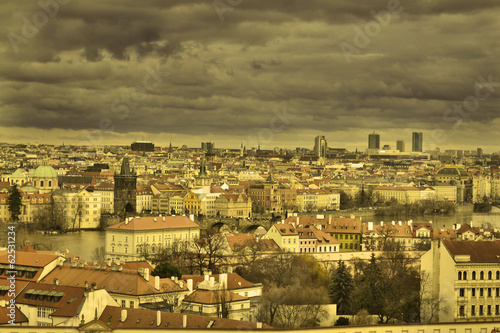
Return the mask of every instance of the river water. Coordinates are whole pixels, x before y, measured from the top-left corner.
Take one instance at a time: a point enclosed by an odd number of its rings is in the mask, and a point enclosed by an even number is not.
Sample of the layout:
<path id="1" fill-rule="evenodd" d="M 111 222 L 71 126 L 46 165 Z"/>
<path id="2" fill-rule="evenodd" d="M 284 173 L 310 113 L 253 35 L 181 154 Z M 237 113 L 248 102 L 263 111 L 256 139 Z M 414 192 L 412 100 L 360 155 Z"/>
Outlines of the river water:
<path id="1" fill-rule="evenodd" d="M 79 256 L 85 260 L 92 261 L 92 251 L 96 248 L 105 245 L 105 232 L 101 231 L 86 231 L 56 235 L 50 234 L 40 235 L 40 237 L 50 243 L 54 244 L 54 249 L 64 251 L 67 249 L 72 253 Z M 453 228 L 454 224 L 472 223 L 473 226 L 480 226 L 489 224 L 493 227 L 500 228 L 500 209 L 494 207 L 490 213 L 483 213 L 463 212 L 448 216 L 444 216 L 438 215 L 421 217 L 423 216 L 408 217 L 415 223 L 432 221 L 435 228 Z M 388 222 L 392 222 L 393 219 L 380 217 L 363 217 L 361 221 L 366 222 L 372 221 L 378 223 L 381 221 Z"/>

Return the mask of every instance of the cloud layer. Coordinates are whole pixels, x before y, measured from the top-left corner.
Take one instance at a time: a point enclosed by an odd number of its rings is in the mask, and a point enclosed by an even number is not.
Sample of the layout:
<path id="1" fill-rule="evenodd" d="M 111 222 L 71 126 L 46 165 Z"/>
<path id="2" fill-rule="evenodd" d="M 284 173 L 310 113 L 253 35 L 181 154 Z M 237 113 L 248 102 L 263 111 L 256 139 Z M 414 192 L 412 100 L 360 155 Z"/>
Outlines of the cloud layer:
<path id="1" fill-rule="evenodd" d="M 127 144 L 136 139 L 148 138 L 163 146 L 169 142 L 198 146 L 200 141 L 214 140 L 217 146 L 236 147 L 243 141 L 248 147 L 259 141 L 264 148 L 312 146 L 315 135 L 326 135 L 329 146 L 365 149 L 367 145 L 367 135 L 373 131 L 380 133 L 382 143 L 394 146 L 397 139 L 405 139 L 409 146 L 412 131 L 423 131 L 426 148 L 473 148 L 479 146 L 497 152 L 497 134 L 500 129 L 499 113 L 500 77 L 497 55 L 500 50 L 500 3 L 493 1 L 472 2 L 459 0 L 435 1 L 366 1 L 358 4 L 348 0 L 274 1 L 253 0 L 181 1 L 152 0 L 148 1 L 116 0 L 105 1 L 43 0 L 38 3 L 26 0 L 11 0 L 0 4 L 0 25 L 5 37 L 0 40 L 0 116 L 0 141 L 34 141 L 56 143 Z M 352 52 L 346 55 L 342 51 L 347 44 Z M 478 90 L 483 98 L 474 100 Z"/>

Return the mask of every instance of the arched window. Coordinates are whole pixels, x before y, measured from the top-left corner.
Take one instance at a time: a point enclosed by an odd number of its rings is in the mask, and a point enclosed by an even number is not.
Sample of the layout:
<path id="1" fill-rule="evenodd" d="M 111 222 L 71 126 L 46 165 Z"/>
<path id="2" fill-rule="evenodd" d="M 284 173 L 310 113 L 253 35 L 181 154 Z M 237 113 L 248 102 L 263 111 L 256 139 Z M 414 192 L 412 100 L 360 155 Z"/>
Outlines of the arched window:
<path id="1" fill-rule="evenodd" d="M 458 280 L 462 280 L 462 273 L 460 270 L 458 273 Z"/>
<path id="2" fill-rule="evenodd" d="M 463 280 L 467 280 L 467 271 L 464 271 L 463 274 Z"/>
<path id="3" fill-rule="evenodd" d="M 482 270 L 480 273 L 480 280 L 484 280 L 484 273 Z"/>
<path id="4" fill-rule="evenodd" d="M 488 274 L 488 280 L 492 280 L 492 271 L 489 271 Z"/>
<path id="5" fill-rule="evenodd" d="M 496 271 L 496 279 L 499 280 L 500 278 L 500 271 Z"/>
<path id="6" fill-rule="evenodd" d="M 474 270 L 472 273 L 472 280 L 476 280 L 476 273 Z"/>

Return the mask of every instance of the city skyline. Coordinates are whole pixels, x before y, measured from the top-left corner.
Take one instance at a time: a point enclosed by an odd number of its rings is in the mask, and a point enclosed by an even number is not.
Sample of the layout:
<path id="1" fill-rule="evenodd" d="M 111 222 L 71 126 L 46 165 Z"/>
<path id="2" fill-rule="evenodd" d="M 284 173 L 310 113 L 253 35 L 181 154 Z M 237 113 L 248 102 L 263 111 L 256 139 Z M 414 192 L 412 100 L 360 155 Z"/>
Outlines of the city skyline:
<path id="1" fill-rule="evenodd" d="M 425 138 L 423 150 L 442 149 L 484 149 L 485 154 L 500 151 L 495 133 L 500 131 L 500 119 L 497 111 L 500 75 L 495 57 L 498 51 L 500 4 L 494 1 L 471 3 L 464 1 L 447 1 L 436 3 L 398 2 L 394 8 L 385 0 L 353 5 L 346 1 L 295 3 L 270 3 L 262 1 L 223 3 L 225 8 L 201 0 L 137 3 L 129 0 L 109 3 L 53 0 L 39 3 L 25 0 L 2 4 L 0 25 L 5 34 L 0 43 L 0 83 L 2 87 L 0 137 L 1 142 L 34 142 L 54 144 L 123 145 L 146 138 L 161 146 L 178 145 L 198 146 L 200 142 L 213 141 L 219 147 L 238 148 L 242 142 L 248 148 L 260 146 L 264 149 L 305 147 L 313 149 L 312 139 L 319 134 L 324 135 L 330 147 L 365 150 L 367 134 L 377 131 L 382 143 L 394 147 L 399 139 L 410 142 L 412 131 L 422 132 Z"/>

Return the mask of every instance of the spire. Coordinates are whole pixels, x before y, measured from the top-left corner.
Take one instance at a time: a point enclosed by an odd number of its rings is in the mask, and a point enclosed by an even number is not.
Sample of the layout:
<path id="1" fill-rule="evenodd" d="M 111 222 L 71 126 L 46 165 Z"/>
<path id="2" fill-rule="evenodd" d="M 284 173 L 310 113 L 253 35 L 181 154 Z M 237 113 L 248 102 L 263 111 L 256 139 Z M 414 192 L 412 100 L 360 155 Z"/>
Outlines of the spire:
<path id="1" fill-rule="evenodd" d="M 266 180 L 267 183 L 276 183 L 276 181 L 272 173 L 273 172 L 270 172 L 268 178 Z"/>
<path id="2" fill-rule="evenodd" d="M 120 175 L 130 175 L 132 174 L 130 170 L 129 160 L 128 157 L 124 157 L 122 161 L 121 170 Z"/>
<path id="3" fill-rule="evenodd" d="M 208 177 L 206 170 L 206 165 L 204 156 L 203 155 L 200 165 L 200 169 L 199 171 L 198 178 L 204 178 Z"/>

